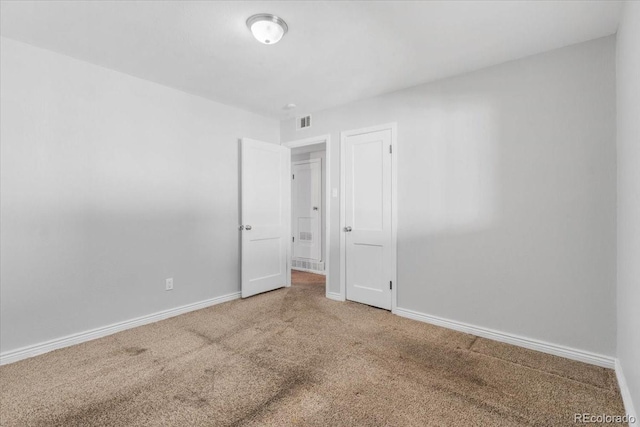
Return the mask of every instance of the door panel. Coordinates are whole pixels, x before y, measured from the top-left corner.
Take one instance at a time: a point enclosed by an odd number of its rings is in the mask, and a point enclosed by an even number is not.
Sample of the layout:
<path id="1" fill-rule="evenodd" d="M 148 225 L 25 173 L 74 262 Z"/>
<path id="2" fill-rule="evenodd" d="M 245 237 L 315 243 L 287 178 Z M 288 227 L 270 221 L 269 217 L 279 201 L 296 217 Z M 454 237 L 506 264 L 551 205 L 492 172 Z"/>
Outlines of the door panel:
<path id="1" fill-rule="evenodd" d="M 290 148 L 245 138 L 241 142 L 241 219 L 242 224 L 241 259 L 241 288 L 242 298 L 285 286 L 287 273 L 287 247 L 290 230 L 289 215 L 290 193 L 291 188 L 289 183 L 290 169 Z"/>
<path id="2" fill-rule="evenodd" d="M 249 248 L 249 259 L 254 259 L 251 271 L 254 278 L 260 278 L 273 277 L 281 274 L 282 270 L 281 266 L 282 262 L 280 255 L 281 253 L 282 240 L 279 236 L 274 238 L 252 239 Z"/>
<path id="3" fill-rule="evenodd" d="M 293 233 L 293 245 L 292 256 L 297 259 L 316 261 L 320 261 L 322 252 L 321 219 L 322 212 L 321 199 L 321 174 L 321 159 L 311 159 L 293 163 L 292 198 Z"/>
<path id="4" fill-rule="evenodd" d="M 384 196 L 382 155 L 384 139 L 374 139 L 361 142 L 352 142 L 351 159 L 353 173 L 351 186 L 353 201 L 352 207 L 353 211 L 352 226 L 359 230 L 383 230 L 384 211 L 383 200 Z"/>
<path id="5" fill-rule="evenodd" d="M 390 283 L 392 279 L 392 210 L 391 155 L 390 150 L 391 142 L 391 129 L 345 137 L 345 226 L 352 231 L 345 231 L 346 298 L 355 301 L 386 309 L 391 309 L 391 294 Z"/>
<path id="6" fill-rule="evenodd" d="M 352 248 L 352 258 L 350 267 L 353 271 L 352 279 L 354 288 L 358 288 L 378 292 L 384 292 L 384 282 L 378 279 L 384 275 L 384 246 L 380 245 L 354 244 Z"/>

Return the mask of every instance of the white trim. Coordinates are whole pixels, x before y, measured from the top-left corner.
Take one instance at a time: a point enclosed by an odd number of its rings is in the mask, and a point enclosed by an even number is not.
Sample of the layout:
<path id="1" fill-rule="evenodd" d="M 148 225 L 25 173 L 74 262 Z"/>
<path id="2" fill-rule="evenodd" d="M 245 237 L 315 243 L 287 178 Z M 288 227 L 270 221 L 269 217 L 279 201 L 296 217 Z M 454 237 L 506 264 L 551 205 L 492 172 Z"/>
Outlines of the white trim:
<path id="1" fill-rule="evenodd" d="M 634 407 L 632 398 L 624 375 L 622 366 L 618 358 L 615 361 L 615 367 L 616 375 L 625 410 L 626 414 L 636 419 L 636 423 L 638 423 L 638 415 Z M 630 422 L 628 426 L 633 426 Z"/>
<path id="2" fill-rule="evenodd" d="M 281 145 L 291 148 L 296 148 L 305 146 L 325 143 L 329 145 L 330 138 L 330 134 L 326 134 L 324 135 L 320 135 L 315 137 L 311 137 L 303 139 L 286 142 L 282 142 Z"/>
<path id="3" fill-rule="evenodd" d="M 326 134 L 298 140 L 286 142 L 282 142 L 281 145 L 291 148 L 291 149 L 316 144 L 325 144 L 325 184 L 326 202 L 324 206 L 325 224 L 325 252 L 324 256 L 325 268 L 325 294 L 327 298 L 332 298 L 329 291 L 330 287 L 330 267 L 331 215 L 331 153 L 331 138 L 330 134 Z M 291 274 L 291 254 L 289 248 L 288 259 L 288 280 L 290 286 Z M 287 246 L 291 249 L 291 244 Z M 291 235 L 291 229 L 289 234 Z"/>
<path id="4" fill-rule="evenodd" d="M 291 222 L 292 218 L 291 211 L 291 199 L 292 195 L 291 176 L 292 176 L 291 169 L 292 168 L 291 161 L 291 149 L 287 148 L 286 177 L 287 183 L 285 191 L 286 199 L 283 204 L 290 206 L 289 213 L 285 218 L 287 232 L 285 237 L 287 242 L 292 234 L 292 226 Z M 286 259 L 285 264 L 286 268 L 285 287 L 291 287 L 291 252 L 292 248 L 290 244 L 287 244 L 285 253 Z"/>
<path id="5" fill-rule="evenodd" d="M 346 221 L 346 213 L 345 209 L 346 199 L 346 185 L 345 180 L 346 168 L 345 161 L 346 153 L 345 134 L 341 131 L 340 140 L 340 218 L 339 229 L 340 237 L 339 248 L 340 270 L 340 283 L 339 292 L 341 300 L 346 301 L 346 235 L 344 229 Z"/>
<path id="6" fill-rule="evenodd" d="M 398 280 L 397 269 L 397 238 L 398 216 L 398 182 L 397 178 L 398 174 L 398 155 L 397 132 L 397 123 L 391 123 L 392 141 L 391 140 L 392 147 L 392 262 L 393 280 L 394 280 L 392 288 L 392 305 L 391 312 L 394 313 L 397 308 Z"/>
<path id="7" fill-rule="evenodd" d="M 326 272 L 317 270 L 303 268 L 301 267 L 291 267 L 292 271 L 296 271 L 307 272 L 320 275 L 325 275 L 326 277 Z"/>
<path id="8" fill-rule="evenodd" d="M 392 190 L 392 256 L 392 281 L 393 279 L 391 312 L 396 313 L 397 303 L 398 284 L 397 275 L 397 234 L 398 216 L 397 195 L 398 191 L 397 178 L 398 163 L 397 122 L 390 123 L 341 132 L 340 137 L 341 152 L 340 167 L 341 194 L 340 201 L 340 293 L 342 300 L 346 300 L 346 241 L 343 229 L 345 227 L 346 185 L 344 177 L 346 171 L 344 161 L 346 154 L 345 149 L 345 142 L 347 137 L 385 130 L 391 130 L 392 160 L 392 180 L 391 184 Z"/>
<path id="9" fill-rule="evenodd" d="M 78 344 L 106 336 L 129 329 L 155 322 L 165 319 L 233 300 L 240 298 L 240 292 L 233 293 L 170 309 L 101 327 L 36 344 L 5 352 L 0 355 L 0 365 L 4 365 L 66 347 Z"/>
<path id="10" fill-rule="evenodd" d="M 397 307 L 394 313 L 400 316 L 470 334 L 489 339 L 554 355 L 590 364 L 612 369 L 615 367 L 615 359 L 611 357 L 563 346 L 557 345 L 534 339 L 524 337 L 513 334 L 497 331 L 460 322 L 429 315 L 415 311 Z"/>
<path id="11" fill-rule="evenodd" d="M 327 292 L 327 293 L 326 297 L 333 300 L 343 302 L 346 301 L 340 293 L 331 292 Z"/>

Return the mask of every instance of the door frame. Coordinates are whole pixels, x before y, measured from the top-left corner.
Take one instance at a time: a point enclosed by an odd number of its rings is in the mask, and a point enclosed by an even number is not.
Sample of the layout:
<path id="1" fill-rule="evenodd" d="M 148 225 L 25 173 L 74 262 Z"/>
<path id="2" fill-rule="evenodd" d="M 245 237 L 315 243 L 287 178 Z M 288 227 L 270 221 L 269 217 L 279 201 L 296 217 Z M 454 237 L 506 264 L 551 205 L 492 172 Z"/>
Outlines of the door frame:
<path id="1" fill-rule="evenodd" d="M 397 122 L 340 132 L 340 136 L 341 145 L 340 168 L 341 193 L 340 200 L 340 295 L 342 300 L 346 300 L 346 236 L 344 230 L 346 218 L 346 183 L 345 181 L 346 167 L 344 160 L 346 156 L 346 137 L 386 130 L 391 130 L 391 135 L 392 157 L 391 184 L 392 222 L 391 226 L 392 238 L 391 246 L 392 258 L 392 278 L 393 282 L 392 291 L 391 312 L 395 314 L 397 306 L 397 294 L 398 290 L 397 269 L 397 225 L 398 221 L 397 208 L 397 173 L 398 169 L 397 164 L 398 153 L 397 134 Z"/>
<path id="2" fill-rule="evenodd" d="M 331 197 L 331 138 L 329 134 L 287 142 L 282 142 L 281 145 L 294 149 L 295 148 L 325 143 L 325 157 L 326 161 L 324 167 L 325 171 L 324 178 L 326 203 L 322 206 L 325 219 L 325 244 L 324 251 L 325 273 L 325 297 L 334 299 L 329 291 L 330 287 L 330 265 L 331 217 L 330 215 Z M 287 286 L 291 286 L 291 260 L 292 256 L 291 249 L 291 245 L 288 245 L 287 258 Z M 290 236 L 292 232 L 292 226 L 290 220 L 289 231 Z M 290 205 L 290 217 L 293 209 Z"/>

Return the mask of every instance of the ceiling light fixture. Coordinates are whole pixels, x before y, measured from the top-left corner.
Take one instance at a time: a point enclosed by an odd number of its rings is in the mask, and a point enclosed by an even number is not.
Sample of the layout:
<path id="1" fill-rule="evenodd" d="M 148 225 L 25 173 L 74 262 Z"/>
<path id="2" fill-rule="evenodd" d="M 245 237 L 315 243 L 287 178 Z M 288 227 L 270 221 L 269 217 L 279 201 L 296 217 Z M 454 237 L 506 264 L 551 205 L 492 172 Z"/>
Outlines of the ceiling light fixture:
<path id="1" fill-rule="evenodd" d="M 246 22 L 247 26 L 251 31 L 254 37 L 260 42 L 264 44 L 275 44 L 288 32 L 288 26 L 284 20 L 274 15 L 264 13 L 254 15 L 248 18 Z"/>

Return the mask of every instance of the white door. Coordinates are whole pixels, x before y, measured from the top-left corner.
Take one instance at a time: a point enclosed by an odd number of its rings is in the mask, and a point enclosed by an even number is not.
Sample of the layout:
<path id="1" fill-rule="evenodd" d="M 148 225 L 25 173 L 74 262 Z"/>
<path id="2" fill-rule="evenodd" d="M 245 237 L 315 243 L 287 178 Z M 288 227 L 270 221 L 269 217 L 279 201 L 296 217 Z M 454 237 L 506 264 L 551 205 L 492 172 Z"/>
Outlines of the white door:
<path id="1" fill-rule="evenodd" d="M 287 256 L 290 232 L 290 149 L 279 145 L 243 138 L 241 142 L 241 287 L 242 298 L 285 286 L 287 282 Z"/>
<path id="2" fill-rule="evenodd" d="M 322 212 L 321 201 L 321 159 L 312 159 L 292 163 L 292 213 L 293 219 L 292 254 L 294 258 L 302 260 L 321 261 L 321 216 Z"/>
<path id="3" fill-rule="evenodd" d="M 345 240 L 346 299 L 390 310 L 392 305 L 391 283 L 393 279 L 392 220 L 392 130 L 387 129 L 378 131 L 345 136 L 344 140 L 345 218 L 344 230 Z"/>

